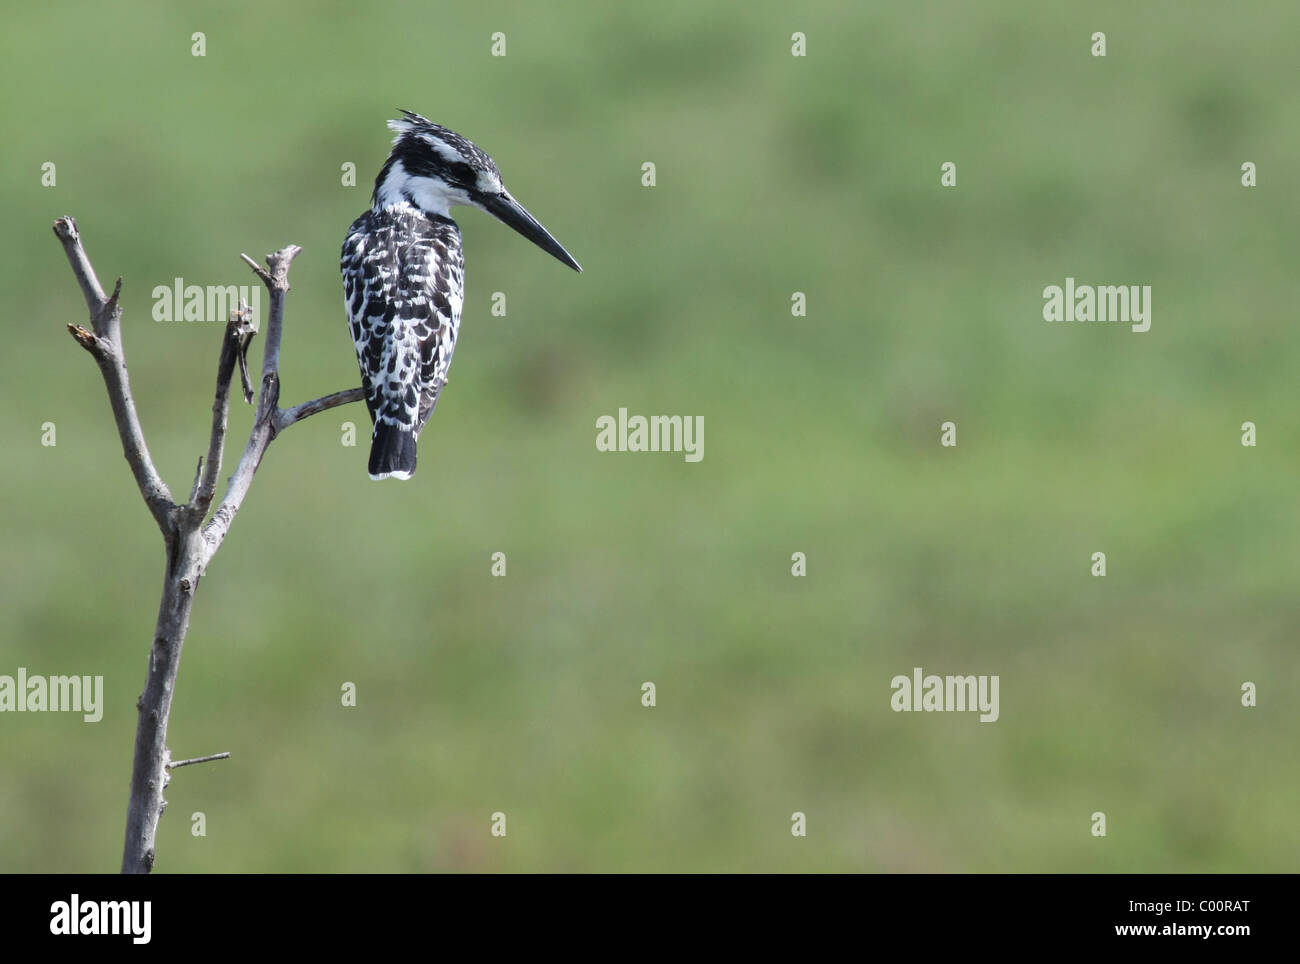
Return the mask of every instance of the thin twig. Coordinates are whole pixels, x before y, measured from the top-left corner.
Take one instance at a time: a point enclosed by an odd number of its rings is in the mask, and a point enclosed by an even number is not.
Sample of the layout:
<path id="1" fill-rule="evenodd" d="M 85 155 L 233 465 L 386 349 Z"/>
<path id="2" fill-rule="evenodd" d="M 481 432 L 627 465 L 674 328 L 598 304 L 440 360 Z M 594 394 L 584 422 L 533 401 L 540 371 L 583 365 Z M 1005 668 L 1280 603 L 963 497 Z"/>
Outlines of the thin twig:
<path id="1" fill-rule="evenodd" d="M 206 516 L 217 486 L 222 462 L 227 430 L 231 383 L 236 366 L 244 355 L 253 331 L 247 312 L 242 305 L 240 309 L 231 313 L 222 343 L 219 359 L 215 394 L 212 409 L 212 422 L 206 466 L 201 482 L 191 501 L 191 506 L 200 520 Z"/>
<path id="2" fill-rule="evenodd" d="M 53 230 L 62 243 L 93 320 L 108 299 L 81 244 L 78 230 L 74 219 L 69 215 L 56 220 Z"/>
<path id="3" fill-rule="evenodd" d="M 202 455 L 198 459 L 189 498 L 189 504 L 193 505 L 197 499 L 203 477 L 203 472 L 205 461 Z"/>
<path id="4" fill-rule="evenodd" d="M 256 334 L 256 330 L 249 327 L 240 337 L 238 347 L 238 354 L 241 389 L 245 404 L 251 404 L 255 396 L 248 365 L 248 350 L 251 342 Z"/>
<path id="5" fill-rule="evenodd" d="M 271 277 L 263 267 L 255 260 L 246 254 L 241 253 L 240 257 L 268 287 L 271 285 Z"/>
<path id="6" fill-rule="evenodd" d="M 262 371 L 263 386 L 264 392 L 269 379 L 278 379 L 285 295 L 290 289 L 288 274 L 294 260 L 302 249 L 296 245 L 290 245 L 266 257 L 269 272 L 259 272 L 272 296 L 268 319 Z M 278 383 L 276 390 L 278 396 Z"/>
<path id="7" fill-rule="evenodd" d="M 230 758 L 231 754 L 227 751 L 211 755 L 178 761 L 172 761 L 167 764 L 167 768 L 171 769 L 218 760 Z"/>
<path id="8" fill-rule="evenodd" d="M 276 412 L 275 435 L 302 419 L 338 406 L 364 400 L 365 396 L 364 389 L 359 387 L 338 392 L 294 406 L 288 409 L 281 409 Z"/>
<path id="9" fill-rule="evenodd" d="M 123 351 L 120 329 L 121 308 L 119 302 L 121 279 L 117 280 L 113 294 L 106 297 L 82 244 L 74 219 L 65 216 L 54 223 L 54 232 L 61 242 L 89 309 L 93 335 L 84 328 L 70 326 L 69 330 L 80 345 L 88 350 L 96 360 L 102 373 L 125 456 L 143 498 L 165 538 L 172 536 L 175 524 L 171 515 L 175 508 L 170 491 L 153 464 L 131 392 Z"/>

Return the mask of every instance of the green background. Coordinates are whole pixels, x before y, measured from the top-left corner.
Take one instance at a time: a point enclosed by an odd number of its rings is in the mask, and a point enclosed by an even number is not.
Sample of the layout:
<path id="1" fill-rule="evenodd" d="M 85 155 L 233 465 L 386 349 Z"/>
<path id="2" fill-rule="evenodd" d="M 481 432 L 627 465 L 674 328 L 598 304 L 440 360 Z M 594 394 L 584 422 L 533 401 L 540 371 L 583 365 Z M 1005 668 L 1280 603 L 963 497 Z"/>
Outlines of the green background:
<path id="1" fill-rule="evenodd" d="M 458 357 L 409 484 L 368 481 L 363 409 L 340 409 L 294 427 L 273 444 L 228 539 L 201 585 L 177 687 L 169 742 L 176 758 L 229 750 L 233 759 L 176 772 L 158 838 L 159 871 L 1295 871 L 1297 847 L 1297 575 L 1300 571 L 1296 381 L 1297 5 L 1293 3 L 953 3 L 361 4 L 31 4 L 8 9 L 0 47 L 5 136 L 0 281 L 4 317 L 0 673 L 104 674 L 105 718 L 91 726 L 74 714 L 0 715 L 0 870 L 116 871 L 120 856 L 135 719 L 161 579 L 162 544 L 121 457 L 97 369 L 63 330 L 86 313 L 50 223 L 72 213 L 104 282 L 121 275 L 132 384 L 158 467 L 180 497 L 205 446 L 220 326 L 150 320 L 155 284 L 252 284 L 238 257 L 297 243 L 281 365 L 286 403 L 357 384 L 337 270 L 338 247 L 386 153 L 395 107 L 412 108 L 469 136 L 497 158 L 509 187 L 585 266 L 577 276 L 482 213 L 461 208 L 468 287 Z M 914 668 L 1001 676 L 1001 718 L 891 712 L 889 680 Z M 1043 322 L 1042 288 L 1065 280 L 1153 286 L 1152 330 Z M 618 411 L 705 417 L 705 459 L 596 452 L 594 420 Z M 232 458 L 252 417 L 241 403 L 232 416 Z M 341 445 L 343 420 L 363 426 L 358 447 Z M 958 423 L 958 447 L 938 445 L 944 420 Z M 957 188 L 939 187 L 942 162 L 957 164 Z M 1245 680 L 1259 685 L 1259 707 L 1240 706 Z M 1090 576 L 1092 552 L 1107 552 L 1108 576 Z M 1259 187 L 1240 185 L 1243 162 L 1258 164 Z M 808 317 L 791 317 L 792 292 L 807 293 Z M 791 837 L 792 812 L 807 813 L 808 837 Z M 488 834 L 496 810 L 508 814 L 507 838 Z M 489 56 L 493 31 L 507 34 L 507 57 Z M 507 293 L 507 317 L 490 315 L 492 291 Z M 1241 446 L 1243 421 L 1258 424 L 1258 447 Z M 358 707 L 340 706 L 343 681 L 357 684 Z M 641 707 L 642 682 L 657 683 L 658 706 Z M 1107 57 L 1088 53 L 1095 30 L 1107 32 Z M 807 33 L 807 57 L 791 57 L 792 32 Z M 1107 813 L 1108 836 L 1090 835 L 1092 812 Z M 507 553 L 508 576 L 489 575 L 495 551 Z M 793 552 L 807 553 L 807 577 L 791 577 Z M 657 187 L 640 186 L 643 162 L 657 164 Z M 40 186 L 45 161 L 57 163 L 57 187 Z M 356 163 L 358 187 L 340 185 L 343 163 Z M 206 33 L 206 57 L 191 56 L 192 32 Z"/>

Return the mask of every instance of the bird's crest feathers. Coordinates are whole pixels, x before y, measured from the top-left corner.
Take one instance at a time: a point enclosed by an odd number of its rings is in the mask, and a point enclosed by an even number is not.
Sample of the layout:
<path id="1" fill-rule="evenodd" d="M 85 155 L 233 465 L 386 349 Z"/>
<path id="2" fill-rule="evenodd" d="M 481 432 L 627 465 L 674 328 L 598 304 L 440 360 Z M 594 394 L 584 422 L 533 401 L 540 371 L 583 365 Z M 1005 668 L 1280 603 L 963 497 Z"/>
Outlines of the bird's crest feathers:
<path id="1" fill-rule="evenodd" d="M 387 127 L 398 135 L 394 142 L 404 135 L 421 131 L 432 132 L 442 132 L 447 130 L 415 112 L 398 108 L 405 117 L 392 119 L 387 122 Z"/>

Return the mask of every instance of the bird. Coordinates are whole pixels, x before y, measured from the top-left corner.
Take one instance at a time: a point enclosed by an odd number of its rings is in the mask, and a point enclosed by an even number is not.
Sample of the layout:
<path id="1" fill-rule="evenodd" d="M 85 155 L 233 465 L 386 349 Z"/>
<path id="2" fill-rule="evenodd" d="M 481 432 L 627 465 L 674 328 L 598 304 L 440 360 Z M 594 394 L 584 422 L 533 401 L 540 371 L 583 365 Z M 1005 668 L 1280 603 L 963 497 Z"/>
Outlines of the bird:
<path id="1" fill-rule="evenodd" d="M 580 264 L 506 189 L 498 166 L 488 154 L 465 137 L 414 112 L 401 109 L 402 117 L 387 122 L 395 135 L 392 148 L 375 181 L 370 207 L 353 222 L 342 246 L 340 262 L 346 311 L 362 377 L 362 387 L 373 426 L 368 468 L 369 478 L 409 480 L 417 469 L 417 439 L 434 410 L 447 378 L 459 332 L 464 296 L 464 267 L 461 233 L 449 210 L 456 205 L 473 207 L 490 214 L 574 270 L 581 272 Z"/>

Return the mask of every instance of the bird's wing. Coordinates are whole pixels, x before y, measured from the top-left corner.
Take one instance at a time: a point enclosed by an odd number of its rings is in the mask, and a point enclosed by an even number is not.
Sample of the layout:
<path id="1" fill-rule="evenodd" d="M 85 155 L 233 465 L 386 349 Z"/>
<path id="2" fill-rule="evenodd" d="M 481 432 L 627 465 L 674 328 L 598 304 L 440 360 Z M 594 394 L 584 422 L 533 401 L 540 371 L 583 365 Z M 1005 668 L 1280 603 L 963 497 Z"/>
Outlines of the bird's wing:
<path id="1" fill-rule="evenodd" d="M 463 304 L 463 262 L 459 233 L 453 224 L 440 222 L 436 225 L 438 229 L 412 248 L 411 259 L 424 262 L 419 267 L 426 299 L 422 323 L 417 326 L 421 349 L 421 374 L 422 388 L 415 431 L 417 438 L 434 410 L 442 390 L 446 383 L 457 341 Z"/>
<path id="2" fill-rule="evenodd" d="M 372 420 L 412 429 L 418 413 L 420 346 L 409 315 L 416 308 L 400 268 L 401 247 L 392 226 L 367 215 L 358 220 L 345 241 L 342 253 L 342 269 L 349 322 Z"/>
<path id="3" fill-rule="evenodd" d="M 353 225 L 342 250 L 342 269 L 349 320 L 372 418 L 412 429 L 417 436 L 433 410 L 446 379 L 456 341 L 463 298 L 463 266 L 459 234 L 453 222 L 412 215 L 376 215 L 370 211 Z"/>
<path id="4" fill-rule="evenodd" d="M 369 211 L 352 224 L 342 248 L 340 262 L 349 327 L 358 359 L 367 408 L 373 424 L 376 411 L 376 402 L 366 361 L 373 327 L 370 318 L 371 307 L 382 295 L 374 281 L 374 271 L 367 272 Z"/>

